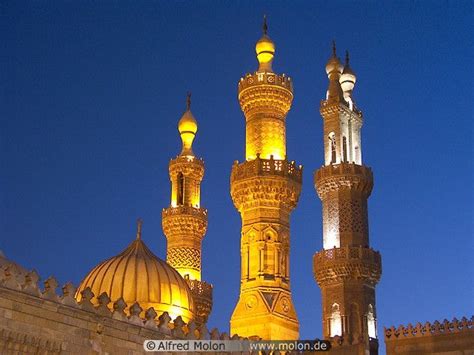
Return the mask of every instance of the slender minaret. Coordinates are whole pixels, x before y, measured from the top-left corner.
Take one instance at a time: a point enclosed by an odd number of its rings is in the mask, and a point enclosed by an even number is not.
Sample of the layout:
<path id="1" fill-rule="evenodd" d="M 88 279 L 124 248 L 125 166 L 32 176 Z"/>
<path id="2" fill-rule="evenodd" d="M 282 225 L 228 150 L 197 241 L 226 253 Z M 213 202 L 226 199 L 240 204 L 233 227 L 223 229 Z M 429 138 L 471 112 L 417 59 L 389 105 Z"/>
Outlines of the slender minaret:
<path id="1" fill-rule="evenodd" d="M 212 308 L 212 286 L 201 280 L 201 259 L 202 241 L 207 229 L 207 210 L 200 207 L 200 185 L 204 175 L 204 164 L 203 160 L 195 157 L 191 147 L 197 131 L 197 123 L 190 109 L 191 101 L 190 94 L 188 94 L 186 110 L 178 124 L 178 128 L 182 141 L 183 146 L 180 155 L 169 162 L 169 172 L 171 183 L 171 206 L 162 210 L 162 227 L 167 240 L 167 262 L 185 278 L 193 293 L 197 311 L 195 321 L 199 324 L 205 323 Z"/>
<path id="2" fill-rule="evenodd" d="M 290 230 L 290 213 L 295 208 L 301 191 L 302 169 L 286 159 L 286 151 L 285 120 L 293 99 L 292 81 L 289 77 L 272 72 L 272 63 L 276 47 L 267 34 L 267 26 L 265 20 L 263 37 L 256 43 L 256 51 L 259 64 L 258 70 L 241 78 L 238 87 L 238 98 L 246 120 L 246 161 L 242 163 L 235 162 L 232 168 L 231 179 L 231 197 L 242 218 L 241 243 L 241 279 L 240 296 L 230 321 L 231 333 L 246 337 L 258 337 L 271 340 L 297 339 L 299 335 L 299 324 L 291 296 L 289 270 Z"/>
<path id="3" fill-rule="evenodd" d="M 323 336 L 327 339 L 336 336 L 342 336 L 345 345 L 353 347 L 353 354 L 376 354 L 378 347 L 376 327 L 375 287 L 381 276 L 381 255 L 369 247 L 369 239 L 367 201 L 373 186 L 372 170 L 362 164 L 361 141 L 362 112 L 355 106 L 352 93 L 357 78 L 349 65 L 349 57 L 346 53 L 346 63 L 344 68 L 337 57 L 334 43 L 333 53 L 326 66 L 329 83 L 326 99 L 321 101 L 320 110 L 324 124 L 324 141 L 325 165 L 316 171 L 314 177 L 315 188 L 322 202 L 323 220 L 323 250 L 314 255 L 314 270 L 315 278 L 321 289 L 322 299 Z"/>

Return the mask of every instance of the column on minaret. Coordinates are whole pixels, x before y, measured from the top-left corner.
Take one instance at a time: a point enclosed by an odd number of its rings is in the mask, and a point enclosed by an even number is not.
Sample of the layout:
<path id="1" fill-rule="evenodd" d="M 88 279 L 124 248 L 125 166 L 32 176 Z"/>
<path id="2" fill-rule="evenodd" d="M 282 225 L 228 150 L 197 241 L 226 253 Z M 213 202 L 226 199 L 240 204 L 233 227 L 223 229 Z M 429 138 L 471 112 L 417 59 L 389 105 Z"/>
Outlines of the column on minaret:
<path id="1" fill-rule="evenodd" d="M 195 320 L 197 324 L 205 324 L 212 308 L 212 285 L 201 280 L 201 269 L 202 241 L 207 229 L 207 210 L 200 207 L 200 185 L 204 175 L 204 163 L 202 159 L 196 157 L 193 152 L 192 146 L 197 130 L 197 123 L 190 109 L 191 101 L 190 93 L 188 94 L 186 110 L 178 124 L 178 129 L 182 142 L 182 151 L 176 158 L 171 160 L 169 164 L 169 172 L 171 184 L 171 198 L 170 207 L 163 209 L 162 214 L 162 227 L 167 240 L 167 262 L 185 278 L 194 296 L 195 305 L 197 310 Z"/>
<path id="2" fill-rule="evenodd" d="M 247 74 L 238 83 L 238 97 L 241 108 L 245 116 L 246 128 L 246 160 L 242 163 L 235 162 L 232 168 L 231 179 L 231 197 L 242 218 L 241 243 L 241 257 L 242 267 L 240 296 L 231 318 L 231 333 L 246 337 L 280 340 L 287 339 L 297 339 L 299 335 L 299 325 L 291 294 L 288 262 L 290 246 L 290 213 L 296 206 L 301 191 L 302 167 L 286 159 L 286 115 L 290 109 L 293 98 L 293 90 L 291 78 L 273 72 L 272 66 L 275 50 L 275 45 L 268 35 L 265 20 L 263 35 L 256 45 L 256 51 L 259 67 L 256 72 Z"/>
<path id="3" fill-rule="evenodd" d="M 373 186 L 373 177 L 371 169 L 362 164 L 360 133 L 363 121 L 362 113 L 355 104 L 353 94 L 356 77 L 349 64 L 349 54 L 347 53 L 344 67 L 337 58 L 335 44 L 333 44 L 333 52 L 326 66 L 329 83 L 326 99 L 321 101 L 320 110 L 324 125 L 323 142 L 325 154 L 324 166 L 315 171 L 314 180 L 316 191 L 322 202 L 323 226 L 323 249 L 314 255 L 313 263 L 315 278 L 321 289 L 323 336 L 327 338 L 342 336 L 346 345 L 354 347 L 354 353 L 364 353 L 377 354 L 378 348 L 375 325 L 376 321 L 375 287 L 381 277 L 381 255 L 369 247 L 369 239 L 367 201 Z"/>

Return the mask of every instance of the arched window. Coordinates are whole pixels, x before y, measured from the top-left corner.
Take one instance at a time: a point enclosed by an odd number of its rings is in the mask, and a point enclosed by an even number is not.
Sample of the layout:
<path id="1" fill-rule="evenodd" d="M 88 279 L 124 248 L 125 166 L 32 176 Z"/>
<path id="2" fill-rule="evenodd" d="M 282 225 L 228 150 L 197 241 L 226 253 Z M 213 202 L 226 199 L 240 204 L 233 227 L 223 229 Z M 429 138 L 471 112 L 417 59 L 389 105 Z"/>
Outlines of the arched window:
<path id="1" fill-rule="evenodd" d="M 368 328 L 368 336 L 371 338 L 377 338 L 376 327 L 376 323 L 373 306 L 370 304 L 369 303 L 367 316 Z"/>
<path id="2" fill-rule="evenodd" d="M 345 136 L 343 136 L 343 142 L 342 140 L 343 148 L 343 161 L 345 162 L 349 161 L 347 159 L 347 140 Z"/>
<path id="3" fill-rule="evenodd" d="M 338 335 L 342 335 L 342 324 L 340 310 L 339 311 L 339 306 L 336 302 L 332 307 L 331 311 L 330 326 L 330 336 L 332 337 Z"/>
<path id="4" fill-rule="evenodd" d="M 179 205 L 183 205 L 184 203 L 184 177 L 182 173 L 181 172 L 178 174 L 177 181 L 177 204 Z"/>

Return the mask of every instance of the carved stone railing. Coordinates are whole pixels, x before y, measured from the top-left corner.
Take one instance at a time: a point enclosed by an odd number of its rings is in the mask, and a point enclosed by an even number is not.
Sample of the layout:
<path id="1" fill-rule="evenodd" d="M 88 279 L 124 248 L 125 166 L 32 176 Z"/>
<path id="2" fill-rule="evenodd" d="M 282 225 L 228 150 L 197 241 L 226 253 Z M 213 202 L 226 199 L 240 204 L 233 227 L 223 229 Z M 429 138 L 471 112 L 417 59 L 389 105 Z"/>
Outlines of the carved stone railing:
<path id="1" fill-rule="evenodd" d="M 289 77 L 284 74 L 280 75 L 272 72 L 255 72 L 253 73 L 249 73 L 240 79 L 238 84 L 238 88 L 239 92 L 240 92 L 250 87 L 263 84 L 270 85 L 279 86 L 291 91 L 293 90 L 293 87 L 291 77 Z"/>
<path id="2" fill-rule="evenodd" d="M 406 326 L 400 325 L 397 329 L 393 326 L 389 328 L 384 327 L 385 341 L 390 341 L 411 338 L 433 336 L 444 334 L 459 333 L 469 331 L 473 332 L 474 337 L 474 316 L 471 316 L 470 320 L 464 317 L 460 320 L 455 318 L 451 321 L 445 320 L 442 322 L 436 321 L 432 323 L 428 322 L 424 324 L 418 322 L 414 327 L 411 323 Z"/>
<path id="3" fill-rule="evenodd" d="M 321 100 L 320 103 L 320 110 L 323 111 L 328 109 L 339 110 L 341 109 L 339 103 L 343 104 L 345 109 L 351 111 L 352 111 L 352 113 L 356 114 L 356 116 L 360 121 L 362 118 L 362 113 L 358 107 L 353 103 L 352 110 L 350 109 L 350 105 L 348 101 L 342 100 L 339 102 L 333 103 L 335 102 L 330 102 L 327 100 Z"/>
<path id="4" fill-rule="evenodd" d="M 191 215 L 202 219 L 206 219 L 208 213 L 207 209 L 203 208 L 199 208 L 190 206 L 179 206 L 175 207 L 171 207 L 165 208 L 162 211 L 162 217 L 164 218 L 169 216 L 180 215 Z"/>
<path id="5" fill-rule="evenodd" d="M 323 166 L 314 173 L 314 183 L 316 187 L 318 195 L 322 198 L 327 192 L 344 188 L 348 188 L 360 191 L 368 196 L 371 192 L 373 187 L 373 176 L 372 171 L 370 168 L 363 165 L 358 165 L 354 163 L 342 163 L 338 164 Z"/>
<path id="6" fill-rule="evenodd" d="M 180 163 L 193 163 L 202 167 L 204 167 L 204 162 L 203 158 L 198 157 L 194 156 L 179 155 L 172 159 L 171 158 L 170 165 Z"/>
<path id="7" fill-rule="evenodd" d="M 269 159 L 261 159 L 258 154 L 256 159 L 240 163 L 236 160 L 232 168 L 231 178 L 231 182 L 257 176 L 278 176 L 287 177 L 299 183 L 302 181 L 302 172 L 303 168 L 300 164 L 298 167 L 294 161 L 293 161 Z"/>
<path id="8" fill-rule="evenodd" d="M 381 256 L 379 252 L 369 248 L 345 246 L 345 247 L 322 250 L 313 255 L 313 268 L 316 280 L 320 284 L 328 284 L 334 282 L 339 282 L 346 279 L 365 279 L 370 282 L 375 283 L 379 280 L 382 272 L 381 265 Z"/>

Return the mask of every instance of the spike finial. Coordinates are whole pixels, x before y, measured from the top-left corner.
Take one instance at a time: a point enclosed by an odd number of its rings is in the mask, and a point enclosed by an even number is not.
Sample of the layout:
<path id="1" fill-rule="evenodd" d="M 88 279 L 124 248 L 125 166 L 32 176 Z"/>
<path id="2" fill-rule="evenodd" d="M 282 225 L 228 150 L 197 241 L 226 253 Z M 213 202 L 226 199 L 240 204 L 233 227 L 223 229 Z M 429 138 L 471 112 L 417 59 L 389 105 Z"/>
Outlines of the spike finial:
<path id="1" fill-rule="evenodd" d="M 350 51 L 346 50 L 345 65 L 346 66 L 348 67 L 349 65 L 349 52 Z"/>
<path id="2" fill-rule="evenodd" d="M 138 218 L 137 221 L 137 228 L 136 239 L 139 240 L 141 239 L 142 232 L 142 228 L 143 220 L 140 218 Z"/>
<path id="3" fill-rule="evenodd" d="M 191 92 L 187 92 L 186 106 L 187 110 L 190 110 L 191 104 Z"/>
<path id="4" fill-rule="evenodd" d="M 268 27 L 267 22 L 267 18 L 265 14 L 264 13 L 263 24 L 263 31 L 264 35 L 267 35 Z"/>
<path id="5" fill-rule="evenodd" d="M 332 51 L 333 57 L 336 57 L 337 56 L 336 51 L 336 43 L 334 39 L 332 42 Z"/>

